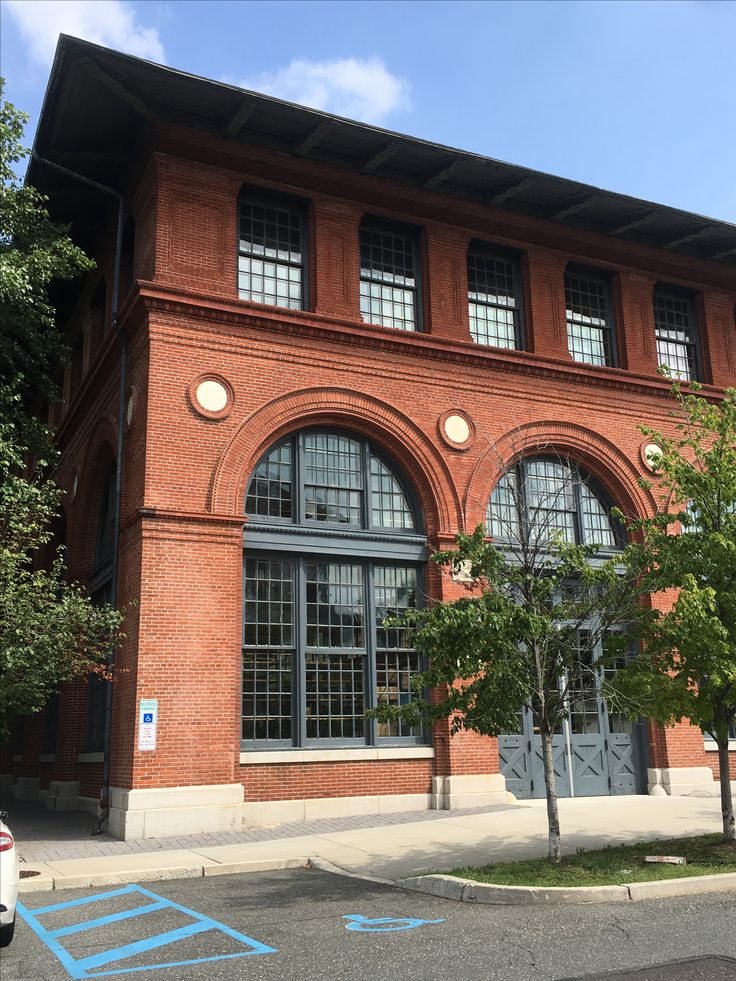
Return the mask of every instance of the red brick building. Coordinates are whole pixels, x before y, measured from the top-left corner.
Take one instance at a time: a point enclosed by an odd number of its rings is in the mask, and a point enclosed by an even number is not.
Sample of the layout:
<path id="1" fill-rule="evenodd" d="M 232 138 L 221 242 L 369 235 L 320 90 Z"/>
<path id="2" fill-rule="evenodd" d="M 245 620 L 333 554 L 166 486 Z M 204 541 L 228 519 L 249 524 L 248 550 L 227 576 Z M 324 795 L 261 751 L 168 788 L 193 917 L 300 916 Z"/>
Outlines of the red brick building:
<path id="1" fill-rule="evenodd" d="M 531 724 L 500 740 L 369 724 L 362 713 L 379 699 L 405 699 L 418 658 L 398 631 L 383 628 L 384 611 L 461 594 L 462 586 L 427 563 L 427 548 L 452 544 L 456 533 L 499 518 L 499 468 L 514 461 L 554 482 L 567 467 L 578 489 L 562 520 L 572 537 L 596 529 L 613 550 L 621 546 L 608 513 L 612 503 L 633 516 L 652 513 L 655 499 L 637 483 L 647 470 L 639 422 L 668 428 L 669 387 L 656 373 L 660 362 L 701 380 L 713 396 L 736 381 L 736 227 L 356 123 L 154 65 L 70 38 L 61 38 L 42 113 L 29 177 L 99 265 L 56 298 L 74 353 L 61 404 L 52 408 L 64 459 L 58 480 L 66 491 L 63 535 L 71 575 L 128 610 L 113 692 L 108 775 L 105 771 L 104 685 L 83 681 L 67 686 L 44 716 L 24 720 L 3 766 L 18 797 L 38 797 L 52 807 L 96 807 L 102 781 L 110 777 L 110 830 L 124 837 L 152 836 L 346 813 L 463 806 L 543 793 Z M 599 701 L 578 732 L 571 722 L 558 758 L 562 793 L 636 793 L 658 784 L 673 794 L 707 782 L 717 762 L 698 729 L 613 725 Z M 115 494 L 122 489 L 118 539 Z"/>

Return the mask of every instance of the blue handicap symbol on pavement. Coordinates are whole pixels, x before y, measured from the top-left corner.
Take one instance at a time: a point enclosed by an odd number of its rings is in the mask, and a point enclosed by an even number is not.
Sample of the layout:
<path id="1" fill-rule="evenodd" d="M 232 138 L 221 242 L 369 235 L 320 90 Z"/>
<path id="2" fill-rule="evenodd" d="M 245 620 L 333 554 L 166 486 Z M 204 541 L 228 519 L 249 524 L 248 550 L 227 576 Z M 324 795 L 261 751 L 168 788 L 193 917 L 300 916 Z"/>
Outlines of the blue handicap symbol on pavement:
<path id="1" fill-rule="evenodd" d="M 230 959 L 251 955 L 276 954 L 277 950 L 236 931 L 221 923 L 136 885 L 130 885 L 119 889 L 31 910 L 18 901 L 17 908 L 20 915 L 54 954 L 74 981 L 93 978 Z M 180 911 L 190 917 L 192 922 L 182 927 L 80 958 L 73 957 L 60 943 L 61 938 L 167 909 Z M 141 966 L 125 967 L 122 961 L 193 936 L 208 932 L 217 932 L 231 938 L 244 948 L 236 952 L 191 959 L 165 961 Z M 46 929 L 39 919 L 45 915 L 131 894 L 137 892 L 151 901 L 137 907 L 50 930 Z M 106 971 L 98 969 L 111 965 Z"/>
<path id="2" fill-rule="evenodd" d="M 363 932 L 395 932 L 413 929 L 428 924 L 437 924 L 445 922 L 444 918 L 431 920 L 408 918 L 367 918 L 358 914 L 343 915 L 343 919 L 351 921 L 345 925 L 347 930 Z"/>

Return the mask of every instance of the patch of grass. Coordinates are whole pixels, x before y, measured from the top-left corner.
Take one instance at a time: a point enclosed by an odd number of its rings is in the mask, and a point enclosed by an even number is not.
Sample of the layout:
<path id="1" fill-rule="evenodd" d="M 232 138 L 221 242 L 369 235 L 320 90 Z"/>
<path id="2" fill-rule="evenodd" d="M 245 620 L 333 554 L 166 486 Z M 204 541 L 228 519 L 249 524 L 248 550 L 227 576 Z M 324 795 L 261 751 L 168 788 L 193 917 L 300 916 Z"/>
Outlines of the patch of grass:
<path id="1" fill-rule="evenodd" d="M 579 848 L 577 854 L 564 856 L 560 865 L 553 865 L 545 859 L 539 859 L 487 865 L 481 868 L 458 868 L 447 874 L 499 885 L 540 886 L 583 886 L 612 885 L 732 872 L 736 872 L 736 843 L 725 842 L 719 833 L 704 836 L 651 841 L 632 845 L 607 846 L 603 849 L 587 851 Z M 644 855 L 683 855 L 687 860 L 687 865 L 673 865 L 662 863 L 644 863 Z"/>

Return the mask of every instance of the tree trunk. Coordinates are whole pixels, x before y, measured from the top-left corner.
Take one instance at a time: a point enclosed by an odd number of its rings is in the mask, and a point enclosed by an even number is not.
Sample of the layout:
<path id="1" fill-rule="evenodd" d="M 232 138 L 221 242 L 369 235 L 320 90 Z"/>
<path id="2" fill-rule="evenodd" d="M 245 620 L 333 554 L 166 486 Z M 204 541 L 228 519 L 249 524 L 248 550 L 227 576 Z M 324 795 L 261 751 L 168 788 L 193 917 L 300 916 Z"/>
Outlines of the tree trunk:
<path id="1" fill-rule="evenodd" d="M 543 754 L 543 759 L 548 825 L 548 836 L 549 844 L 548 857 L 550 862 L 557 864 L 561 861 L 561 853 L 560 830 L 553 758 L 552 732 L 543 730 L 541 734 Z"/>
<path id="2" fill-rule="evenodd" d="M 724 740 L 718 739 L 718 749 L 721 803 L 724 839 L 730 841 L 736 840 L 736 825 L 734 817 L 734 813 L 730 777 L 728 741 L 728 734 Z"/>

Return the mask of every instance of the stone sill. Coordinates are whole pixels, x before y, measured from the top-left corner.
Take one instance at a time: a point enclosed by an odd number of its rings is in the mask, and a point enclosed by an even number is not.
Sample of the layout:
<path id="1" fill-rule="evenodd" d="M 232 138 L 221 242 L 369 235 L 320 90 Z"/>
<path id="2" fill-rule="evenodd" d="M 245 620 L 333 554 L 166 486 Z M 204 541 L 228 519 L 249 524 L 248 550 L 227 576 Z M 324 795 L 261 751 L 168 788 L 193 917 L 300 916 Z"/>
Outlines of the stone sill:
<path id="1" fill-rule="evenodd" d="M 433 759 L 436 751 L 431 747 L 418 746 L 412 747 L 377 748 L 373 747 L 346 749 L 285 750 L 277 751 L 246 751 L 240 753 L 240 765 L 280 764 L 363 761 Z"/>
<path id="2" fill-rule="evenodd" d="M 56 756 L 55 752 L 50 754 L 42 754 L 38 756 L 38 763 L 52 763 L 56 761 Z"/>
<path id="3" fill-rule="evenodd" d="M 717 745 L 714 740 L 705 739 L 704 742 L 704 748 L 706 752 L 712 752 L 717 753 L 718 749 Z M 736 740 L 730 740 L 728 748 L 730 753 L 736 751 Z"/>
<path id="4" fill-rule="evenodd" d="M 78 754 L 77 759 L 79 763 L 104 763 L 104 752 L 86 752 Z"/>

